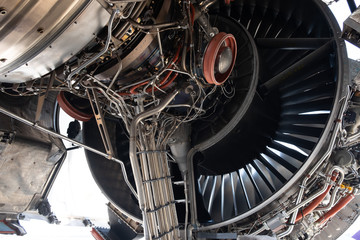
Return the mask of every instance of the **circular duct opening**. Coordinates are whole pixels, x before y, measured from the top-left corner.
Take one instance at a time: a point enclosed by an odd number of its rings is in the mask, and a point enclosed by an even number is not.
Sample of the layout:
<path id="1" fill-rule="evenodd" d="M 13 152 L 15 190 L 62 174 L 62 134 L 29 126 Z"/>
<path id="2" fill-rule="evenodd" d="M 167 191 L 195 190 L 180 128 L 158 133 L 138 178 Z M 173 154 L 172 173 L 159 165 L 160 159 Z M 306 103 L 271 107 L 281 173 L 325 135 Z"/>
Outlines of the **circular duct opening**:
<path id="1" fill-rule="evenodd" d="M 339 48 L 338 35 L 339 30 L 334 18 L 330 14 L 326 5 L 319 1 L 238 1 L 231 3 L 231 7 L 219 4 L 212 13 L 219 15 L 225 13 L 244 26 L 255 42 L 259 58 L 259 73 L 257 81 L 256 91 L 246 112 L 240 117 L 236 113 L 227 118 L 223 118 L 238 109 L 239 101 L 235 97 L 224 106 L 218 117 L 223 123 L 223 128 L 214 134 L 214 130 L 219 124 L 215 122 L 209 124 L 197 135 L 204 136 L 208 131 L 208 136 L 197 143 L 193 150 L 201 159 L 193 158 L 197 168 L 197 185 L 200 197 L 205 208 L 211 217 L 213 226 L 221 226 L 233 219 L 240 220 L 266 206 L 267 200 L 290 186 L 286 185 L 295 175 L 300 176 L 303 165 L 312 161 L 325 142 L 327 135 L 333 123 L 330 119 L 336 113 L 338 106 L 336 100 L 343 80 L 342 70 L 347 61 L 343 59 L 344 49 Z M 235 85 L 244 79 L 236 65 L 231 76 Z M 233 35 L 232 27 L 225 31 Z M 236 95 L 242 94 L 236 87 Z M 232 131 L 223 131 L 228 128 Z"/>

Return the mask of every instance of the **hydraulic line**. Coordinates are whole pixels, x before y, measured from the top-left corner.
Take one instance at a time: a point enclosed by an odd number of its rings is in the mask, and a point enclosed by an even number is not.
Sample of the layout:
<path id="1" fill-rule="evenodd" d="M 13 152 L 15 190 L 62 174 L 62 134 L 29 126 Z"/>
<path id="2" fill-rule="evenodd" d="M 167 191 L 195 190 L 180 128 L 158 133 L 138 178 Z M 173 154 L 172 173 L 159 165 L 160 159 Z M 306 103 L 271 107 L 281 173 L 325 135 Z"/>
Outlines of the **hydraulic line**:
<path id="1" fill-rule="evenodd" d="M 353 193 L 349 193 L 348 195 L 343 198 L 330 210 L 317 220 L 316 223 L 323 224 L 325 223 L 331 218 L 335 215 L 348 204 L 351 200 L 355 198 L 355 196 Z"/>
<path id="2" fill-rule="evenodd" d="M 116 14 L 120 13 L 118 9 L 113 10 L 113 11 L 108 24 L 108 30 L 107 39 L 104 46 L 103 50 L 96 54 L 90 59 L 81 65 L 76 69 L 69 74 L 66 79 L 70 84 L 71 81 L 73 76 L 76 74 L 80 73 L 81 69 L 82 70 L 98 59 L 100 57 L 108 50 L 110 44 L 111 38 L 112 28 L 113 22 L 115 18 Z"/>
<path id="3" fill-rule="evenodd" d="M 149 203 L 146 201 L 145 194 L 145 189 L 143 186 L 144 181 L 143 176 L 139 163 L 136 151 L 136 146 L 137 140 L 136 142 L 137 128 L 139 123 L 143 120 L 160 112 L 167 107 L 179 92 L 180 91 L 176 91 L 166 97 L 158 106 L 152 109 L 146 111 L 137 115 L 133 120 L 130 127 L 130 139 L 129 154 L 130 160 L 135 182 L 138 195 L 139 206 L 142 212 L 143 219 L 144 233 L 145 240 L 149 239 L 149 232 L 155 229 L 148 229 L 152 226 L 149 226 L 149 221 L 154 222 L 150 217 L 154 214 L 150 213 L 149 219 L 147 216 L 147 210 L 146 208 Z"/>
<path id="4" fill-rule="evenodd" d="M 326 196 L 330 191 L 332 187 L 331 183 L 327 188 L 326 191 L 319 196 L 315 199 L 300 213 L 298 213 L 296 218 L 295 223 L 302 219 L 304 217 L 311 213 L 317 206 L 319 206 Z M 338 175 L 338 172 L 334 171 L 332 174 L 331 180 L 333 183 L 336 179 Z"/>

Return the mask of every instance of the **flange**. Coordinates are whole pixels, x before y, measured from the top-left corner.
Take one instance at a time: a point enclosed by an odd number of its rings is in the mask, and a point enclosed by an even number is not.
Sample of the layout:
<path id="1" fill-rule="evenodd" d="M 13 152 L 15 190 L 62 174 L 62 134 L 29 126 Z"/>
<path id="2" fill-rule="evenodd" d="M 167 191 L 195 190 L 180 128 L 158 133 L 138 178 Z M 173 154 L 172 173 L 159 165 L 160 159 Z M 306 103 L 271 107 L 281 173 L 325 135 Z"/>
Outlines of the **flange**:
<path id="1" fill-rule="evenodd" d="M 64 93 L 65 92 L 60 92 L 57 97 L 57 100 L 61 109 L 65 111 L 68 115 L 77 120 L 85 122 L 90 120 L 93 116 L 94 115 L 85 112 L 75 106 L 74 104 L 70 103 L 69 99 L 67 99 Z"/>
<path id="2" fill-rule="evenodd" d="M 214 36 L 208 44 L 205 51 L 203 62 L 203 74 L 207 82 L 211 84 L 220 85 L 224 83 L 230 75 L 235 64 L 237 52 L 237 46 L 235 38 L 232 34 L 228 34 L 224 32 L 220 32 Z"/>

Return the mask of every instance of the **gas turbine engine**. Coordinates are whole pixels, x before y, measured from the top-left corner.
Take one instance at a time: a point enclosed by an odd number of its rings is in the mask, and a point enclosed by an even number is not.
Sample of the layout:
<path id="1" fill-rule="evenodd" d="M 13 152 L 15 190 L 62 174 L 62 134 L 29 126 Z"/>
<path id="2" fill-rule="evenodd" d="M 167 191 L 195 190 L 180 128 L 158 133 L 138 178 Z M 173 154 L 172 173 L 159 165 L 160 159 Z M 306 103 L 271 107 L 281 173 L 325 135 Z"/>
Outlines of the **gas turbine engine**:
<path id="1" fill-rule="evenodd" d="M 3 34 L 0 73 L 2 106 L 1 112 L 58 139 L 63 138 L 85 148 L 88 162 L 94 178 L 111 203 L 110 207 L 128 224 L 136 222 L 135 232 L 144 234 L 147 239 L 214 238 L 235 238 L 244 234 L 275 233 L 284 238 L 294 230 L 315 236 L 328 220 L 322 213 L 331 210 L 341 198 L 355 195 L 357 172 L 355 158 L 343 164 L 329 158 L 334 147 L 348 150 L 347 143 L 355 141 L 354 134 L 349 141 L 345 133 L 338 143 L 342 125 L 342 116 L 355 88 L 349 89 L 346 53 L 337 23 L 325 4 L 318 0 L 288 1 L 271 0 L 265 1 L 242 0 L 232 1 L 211 0 L 197 1 L 151 1 L 92 0 L 86 1 L 53 1 L 41 3 L 4 2 Z M 50 123 L 58 120 L 42 106 L 45 100 L 55 105 L 55 94 L 59 106 L 73 118 L 83 122 L 83 142 L 65 137 L 51 130 Z M 19 117 L 22 107 L 10 106 L 9 102 L 18 100 L 19 95 L 36 105 L 34 111 Z M 332 194 L 328 206 L 319 206 L 324 199 L 317 198 L 322 194 Z M 28 137 L 26 125 L 18 125 L 19 132 Z M 53 143 L 53 138 L 39 136 L 39 142 Z M 303 190 L 299 190 L 299 183 L 307 173 L 310 180 L 303 180 Z M 339 189 L 344 180 L 348 183 L 348 188 Z M 38 123 L 42 116 L 46 121 L 45 127 Z M 314 193 L 321 184 L 324 191 Z M 316 173 L 322 173 L 322 178 L 315 178 Z M 311 203 L 316 198 L 319 204 Z M 307 228 L 298 226 L 307 223 Z"/>

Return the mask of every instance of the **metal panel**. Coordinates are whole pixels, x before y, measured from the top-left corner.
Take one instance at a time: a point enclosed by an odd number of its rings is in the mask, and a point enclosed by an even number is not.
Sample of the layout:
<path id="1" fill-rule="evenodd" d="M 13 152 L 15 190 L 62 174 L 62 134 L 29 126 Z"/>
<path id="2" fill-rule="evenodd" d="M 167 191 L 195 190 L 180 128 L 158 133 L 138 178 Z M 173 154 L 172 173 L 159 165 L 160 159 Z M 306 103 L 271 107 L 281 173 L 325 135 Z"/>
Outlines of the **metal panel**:
<path id="1" fill-rule="evenodd" d="M 21 1 L 0 1 L 0 6 L 7 8 L 7 13 L 0 16 L 0 54 L 0 81 L 5 82 L 22 82 L 42 76 L 46 74 L 60 65 L 80 50 L 94 37 L 93 34 L 98 32 L 107 22 L 109 18 L 109 13 L 96 1 L 87 0 L 83 1 L 61 0 L 63 1 Z"/>
<path id="2" fill-rule="evenodd" d="M 47 161 L 50 149 L 50 146 L 46 144 L 17 138 L 12 144 L 8 144 L 4 150 L 0 154 L 0 212 L 22 212 L 26 210 L 30 203 L 36 195 L 40 196 L 54 166 L 54 163 Z"/>

